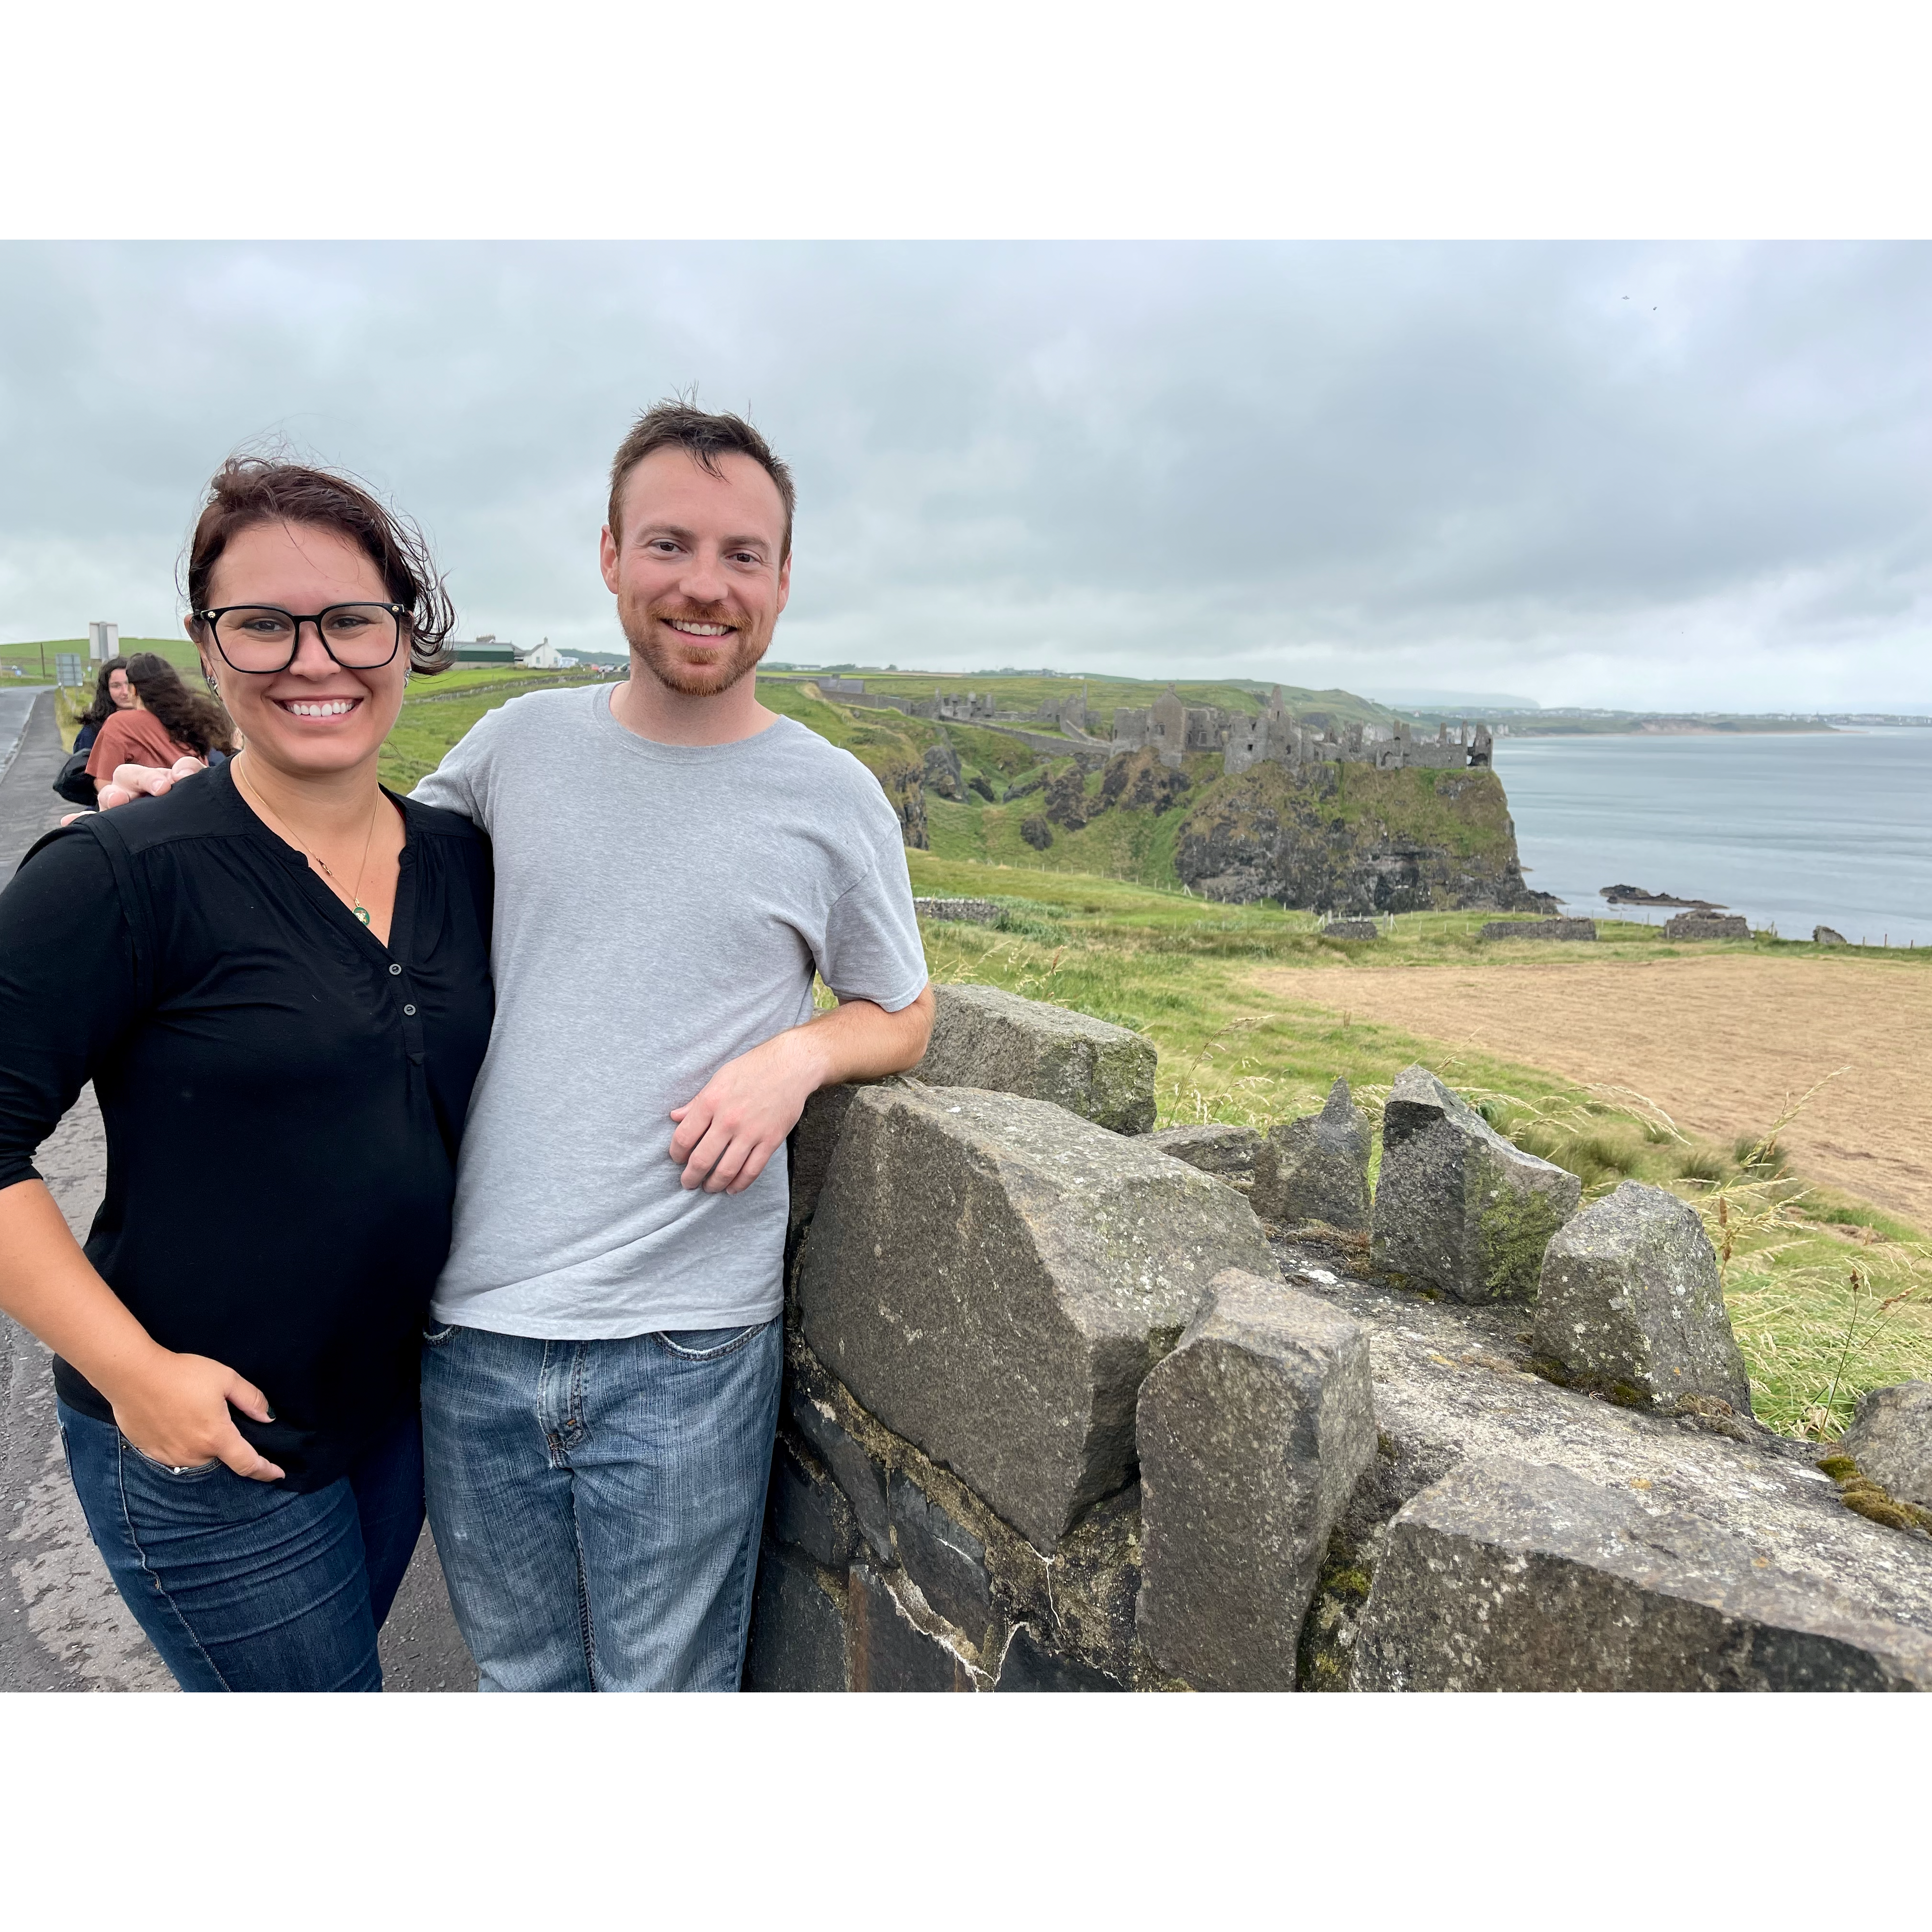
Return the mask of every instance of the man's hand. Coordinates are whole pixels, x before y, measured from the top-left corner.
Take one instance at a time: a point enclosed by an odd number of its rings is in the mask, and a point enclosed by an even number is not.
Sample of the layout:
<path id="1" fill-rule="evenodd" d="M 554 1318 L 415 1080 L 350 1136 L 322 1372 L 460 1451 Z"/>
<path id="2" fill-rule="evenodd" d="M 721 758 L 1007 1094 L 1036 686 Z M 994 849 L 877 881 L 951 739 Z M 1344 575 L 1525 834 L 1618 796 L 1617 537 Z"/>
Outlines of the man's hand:
<path id="1" fill-rule="evenodd" d="M 680 1183 L 686 1189 L 737 1194 L 755 1180 L 795 1124 L 811 1094 L 819 1088 L 854 1079 L 874 1079 L 915 1066 L 924 1055 L 931 1032 L 934 999 L 928 986 L 908 1007 L 891 1013 L 870 1001 L 853 1000 L 778 1036 L 722 1066 L 694 1099 L 669 1116 L 677 1124 L 670 1144 L 670 1157 L 684 1166 Z"/>
<path id="2" fill-rule="evenodd" d="M 738 1193 L 756 1180 L 798 1119 L 810 1094 L 824 1082 L 817 1057 L 803 1045 L 809 1025 L 790 1030 L 722 1066 L 692 1101 L 670 1114 L 677 1125 L 670 1144 L 670 1157 L 685 1166 L 680 1183 L 685 1189 Z"/>
<path id="3" fill-rule="evenodd" d="M 194 1467 L 218 1460 L 238 1475 L 264 1481 L 279 1480 L 285 1472 L 262 1456 L 242 1436 L 229 1412 L 229 1404 L 264 1424 L 274 1419 L 262 1392 L 226 1366 L 208 1358 L 156 1348 L 152 1358 L 110 1400 L 121 1433 L 142 1454 L 174 1468 Z"/>
<path id="4" fill-rule="evenodd" d="M 166 769 L 129 764 L 116 766 L 110 779 L 98 788 L 98 802 L 100 809 L 112 809 L 140 796 L 164 796 L 177 781 L 208 769 L 205 760 L 185 756 Z"/>

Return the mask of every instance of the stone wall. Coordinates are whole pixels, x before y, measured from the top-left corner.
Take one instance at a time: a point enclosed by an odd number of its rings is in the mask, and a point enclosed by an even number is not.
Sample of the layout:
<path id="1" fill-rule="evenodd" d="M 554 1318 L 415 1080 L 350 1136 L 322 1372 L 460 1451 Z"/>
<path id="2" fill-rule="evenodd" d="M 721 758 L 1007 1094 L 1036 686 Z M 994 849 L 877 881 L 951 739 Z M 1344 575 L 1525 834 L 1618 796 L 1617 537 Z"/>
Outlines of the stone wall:
<path id="1" fill-rule="evenodd" d="M 1372 1128 L 1340 1082 L 1321 1114 L 1260 1136 L 1232 1126 L 1151 1132 L 1154 1058 L 1148 1042 L 1121 1029 L 982 988 L 940 987 L 934 1053 L 914 1076 L 815 1096 L 794 1142 L 785 1397 L 754 1605 L 747 1688 L 856 1690 L 1513 1688 L 1932 1688 L 1932 1512 L 1881 1486 L 1925 1490 L 1932 1393 L 1909 1387 L 1867 1403 L 1866 1471 L 1757 1425 L 1702 1224 L 1673 1196 L 1632 1183 L 1580 1210 L 1575 1178 L 1513 1148 L 1424 1069 L 1406 1072 L 1388 1107 L 1378 1186 L 1370 1194 Z"/>

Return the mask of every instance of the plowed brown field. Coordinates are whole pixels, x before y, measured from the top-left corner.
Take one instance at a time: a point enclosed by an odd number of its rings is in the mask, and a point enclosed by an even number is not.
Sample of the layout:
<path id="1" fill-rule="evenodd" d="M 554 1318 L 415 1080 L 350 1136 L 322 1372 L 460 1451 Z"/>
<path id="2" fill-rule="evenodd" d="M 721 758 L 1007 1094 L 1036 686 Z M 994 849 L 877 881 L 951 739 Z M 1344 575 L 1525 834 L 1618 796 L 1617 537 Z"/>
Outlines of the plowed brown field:
<path id="1" fill-rule="evenodd" d="M 1436 968 L 1263 970 L 1255 978 L 1269 994 L 1388 1024 L 1452 1047 L 1466 1046 L 1577 1080 L 1634 1088 L 1664 1107 L 1682 1126 L 1721 1140 L 1764 1130 L 1795 1096 L 1840 1066 L 1850 1070 L 1817 1094 L 1783 1139 L 1805 1174 L 1932 1229 L 1932 981 L 1921 970 L 1881 964 L 1732 956 L 1649 962 L 1509 964 Z"/>

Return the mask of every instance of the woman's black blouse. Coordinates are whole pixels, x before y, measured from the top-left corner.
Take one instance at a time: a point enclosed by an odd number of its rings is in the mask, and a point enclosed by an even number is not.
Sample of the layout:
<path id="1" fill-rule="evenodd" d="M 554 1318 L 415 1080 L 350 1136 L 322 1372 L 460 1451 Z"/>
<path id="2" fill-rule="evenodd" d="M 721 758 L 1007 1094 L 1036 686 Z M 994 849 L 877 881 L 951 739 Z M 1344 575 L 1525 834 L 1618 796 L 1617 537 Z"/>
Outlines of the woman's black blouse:
<path id="1" fill-rule="evenodd" d="M 34 1177 L 33 1154 L 91 1078 L 104 1118 L 108 1155 L 106 1194 L 85 1246 L 91 1262 L 158 1342 L 224 1362 L 262 1389 L 278 1419 L 237 1426 L 303 1491 L 340 1477 L 373 1436 L 415 1404 L 420 1324 L 448 1248 L 458 1139 L 493 1018 L 488 960 L 493 885 L 488 842 L 461 816 L 398 798 L 406 830 L 388 947 L 386 949 L 291 848 L 246 808 L 224 766 L 178 784 L 170 794 L 82 819 L 37 844 L 0 897 L 0 1188 Z M 110 1406 L 68 1364 L 56 1362 L 56 1387 L 70 1406 L 111 1422 Z"/>

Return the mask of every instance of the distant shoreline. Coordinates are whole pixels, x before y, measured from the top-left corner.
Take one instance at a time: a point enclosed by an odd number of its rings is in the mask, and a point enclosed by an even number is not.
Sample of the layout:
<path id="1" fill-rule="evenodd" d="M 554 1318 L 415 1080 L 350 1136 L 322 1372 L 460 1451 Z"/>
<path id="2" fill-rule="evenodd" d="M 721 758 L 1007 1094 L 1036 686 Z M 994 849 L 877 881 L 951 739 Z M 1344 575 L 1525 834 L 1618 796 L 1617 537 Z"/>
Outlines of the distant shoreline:
<path id="1" fill-rule="evenodd" d="M 1497 735 L 1514 738 L 1628 736 L 1652 737 L 1729 736 L 1752 735 L 1835 735 L 1854 728 L 1828 723 L 1748 718 L 1720 722 L 1660 718 L 1598 722 L 1586 720 L 1557 720 L 1539 724 L 1523 724 L 1513 719 L 1502 721 L 1496 728 Z"/>

